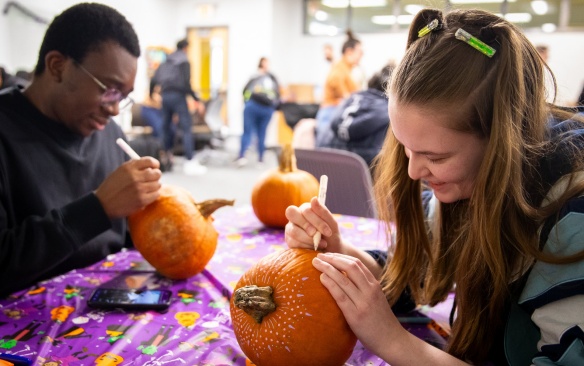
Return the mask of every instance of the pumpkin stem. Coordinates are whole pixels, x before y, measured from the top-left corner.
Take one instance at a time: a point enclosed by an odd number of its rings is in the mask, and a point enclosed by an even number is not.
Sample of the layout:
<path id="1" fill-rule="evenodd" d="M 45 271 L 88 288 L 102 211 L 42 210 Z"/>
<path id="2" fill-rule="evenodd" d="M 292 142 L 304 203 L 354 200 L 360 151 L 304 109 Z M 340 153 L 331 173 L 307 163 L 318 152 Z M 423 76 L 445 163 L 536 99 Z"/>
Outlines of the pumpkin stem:
<path id="1" fill-rule="evenodd" d="M 279 163 L 279 171 L 287 173 L 292 172 L 297 170 L 297 165 L 296 158 L 294 154 L 294 150 L 290 144 L 286 144 L 283 148 L 280 156 Z"/>
<path id="2" fill-rule="evenodd" d="M 200 212 L 204 218 L 207 218 L 215 211 L 220 208 L 228 205 L 233 206 L 235 200 L 217 199 L 210 199 L 212 200 L 207 200 L 199 203 L 195 203 L 195 205 Z"/>
<path id="3" fill-rule="evenodd" d="M 234 304 L 239 308 L 243 310 L 253 318 L 258 324 L 262 321 L 263 317 L 276 310 L 276 305 L 273 300 L 272 296 L 273 290 L 271 286 L 259 287 L 255 285 L 250 285 L 237 289 L 235 292 Z"/>

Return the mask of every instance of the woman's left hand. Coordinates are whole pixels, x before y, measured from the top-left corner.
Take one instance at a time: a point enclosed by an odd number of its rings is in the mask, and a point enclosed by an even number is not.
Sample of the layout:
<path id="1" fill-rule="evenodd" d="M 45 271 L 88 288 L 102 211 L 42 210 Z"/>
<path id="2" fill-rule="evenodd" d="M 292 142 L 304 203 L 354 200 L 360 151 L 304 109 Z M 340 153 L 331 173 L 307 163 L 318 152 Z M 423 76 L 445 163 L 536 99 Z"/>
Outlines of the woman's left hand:
<path id="1" fill-rule="evenodd" d="M 353 257 L 336 253 L 321 253 L 313 261 L 314 267 L 321 271 L 321 282 L 329 291 L 343 313 L 349 325 L 362 344 L 372 352 L 380 356 L 396 338 L 402 336 L 402 332 L 406 332 L 394 315 L 378 281 L 361 261 Z"/>

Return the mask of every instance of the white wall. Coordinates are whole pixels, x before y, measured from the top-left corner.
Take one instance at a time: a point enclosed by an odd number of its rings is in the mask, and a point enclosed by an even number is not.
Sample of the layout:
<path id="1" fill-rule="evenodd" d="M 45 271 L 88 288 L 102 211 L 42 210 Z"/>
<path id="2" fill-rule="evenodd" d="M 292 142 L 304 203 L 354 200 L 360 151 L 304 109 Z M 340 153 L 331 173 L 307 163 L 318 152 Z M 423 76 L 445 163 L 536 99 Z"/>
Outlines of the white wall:
<path id="1" fill-rule="evenodd" d="M 574 103 L 579 95 L 584 85 L 584 67 L 582 67 L 584 60 L 584 32 L 561 32 L 555 33 L 529 32 L 525 35 L 535 44 L 546 44 L 549 48 L 549 56 L 548 63 L 556 78 L 558 89 L 557 100 L 558 104 L 567 104 Z"/>
<path id="2" fill-rule="evenodd" d="M 332 44 L 339 58 L 344 35 L 328 38 L 302 35 L 303 13 L 301 0 L 104 0 L 100 2 L 116 8 L 132 23 L 139 36 L 142 48 L 152 45 L 165 45 L 173 49 L 176 41 L 185 36 L 187 27 L 227 26 L 229 30 L 229 67 L 228 111 L 230 124 L 236 133 L 242 130 L 242 105 L 241 90 L 249 77 L 256 69 L 259 58 L 264 55 L 270 58 L 272 69 L 282 84 L 297 83 L 323 84 L 328 67 L 323 57 L 323 44 L 328 43 Z M 550 66 L 556 74 L 559 86 L 559 102 L 568 102 L 575 99 L 584 83 L 584 68 L 580 66 L 584 56 L 584 32 L 563 32 L 548 34 L 534 32 L 526 34 L 535 44 L 544 43 L 550 46 Z M 12 72 L 20 68 L 32 69 L 36 63 L 37 53 L 47 26 L 36 24 L 13 8 L 8 15 L 0 14 L 0 63 Z M 406 36 L 405 32 L 378 34 L 357 34 L 362 42 L 365 53 L 361 65 L 367 77 L 380 68 L 390 59 L 400 60 L 404 52 Z M 39 1 L 35 0 L 17 0 L 23 5 L 48 20 L 79 1 L 69 0 Z M 147 91 L 146 61 L 141 56 L 135 87 L 135 98 L 140 101 Z M 212 5 L 213 11 L 203 16 L 198 10 L 201 5 Z M 0 7 L 4 7 L 7 0 L 0 0 Z"/>

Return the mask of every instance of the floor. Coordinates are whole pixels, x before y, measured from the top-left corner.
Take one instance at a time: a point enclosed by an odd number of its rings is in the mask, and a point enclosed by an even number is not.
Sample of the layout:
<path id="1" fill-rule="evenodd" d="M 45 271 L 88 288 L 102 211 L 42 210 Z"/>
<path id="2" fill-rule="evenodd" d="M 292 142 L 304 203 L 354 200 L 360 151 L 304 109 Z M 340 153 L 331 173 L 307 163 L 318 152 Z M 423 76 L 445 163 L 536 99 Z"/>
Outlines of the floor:
<path id="1" fill-rule="evenodd" d="M 246 155 L 249 162 L 246 166 L 238 168 L 234 161 L 238 156 L 239 142 L 234 140 L 222 150 L 206 150 L 198 151 L 195 157 L 208 167 L 208 171 L 205 175 L 197 176 L 188 176 L 182 173 L 183 157 L 175 157 L 175 163 L 172 172 L 163 172 L 162 183 L 180 186 L 190 191 L 193 195 L 196 201 L 216 198 L 235 199 L 235 206 L 247 205 L 251 204 L 251 193 L 254 185 L 262 174 L 269 170 L 276 169 L 278 165 L 278 160 L 275 150 L 267 150 L 264 156 L 264 161 L 262 165 L 257 164 L 257 153 L 251 149 Z"/>

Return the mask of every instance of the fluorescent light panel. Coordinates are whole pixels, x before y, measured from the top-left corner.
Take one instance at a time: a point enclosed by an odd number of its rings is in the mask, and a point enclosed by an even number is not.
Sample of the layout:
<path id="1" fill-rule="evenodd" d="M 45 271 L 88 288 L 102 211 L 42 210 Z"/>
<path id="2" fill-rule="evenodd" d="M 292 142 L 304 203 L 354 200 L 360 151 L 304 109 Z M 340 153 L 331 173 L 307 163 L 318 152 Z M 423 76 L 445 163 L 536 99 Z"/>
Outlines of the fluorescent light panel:
<path id="1" fill-rule="evenodd" d="M 372 17 L 371 20 L 372 23 L 380 25 L 392 25 L 396 23 L 396 22 L 401 25 L 407 25 L 411 23 L 415 15 L 401 15 L 396 18 L 394 15 L 378 15 Z M 503 17 L 507 20 L 513 23 L 529 23 L 532 19 L 531 14 L 527 13 L 508 13 Z M 498 16 L 502 16 L 501 14 L 497 14 Z"/>
<path id="2" fill-rule="evenodd" d="M 328 18 L 328 13 L 325 12 L 321 10 L 317 10 L 314 15 L 315 19 L 319 21 L 326 21 Z"/>
<path id="3" fill-rule="evenodd" d="M 542 31 L 547 33 L 551 33 L 556 31 L 557 27 L 554 23 L 546 23 L 541 26 Z"/>
<path id="4" fill-rule="evenodd" d="M 548 12 L 549 8 L 547 1 L 543 0 L 534 0 L 532 1 L 531 2 L 531 7 L 536 15 L 544 15 Z"/>
<path id="5" fill-rule="evenodd" d="M 409 25 L 412 21 L 414 17 L 413 15 L 401 15 L 396 18 L 394 15 L 381 15 L 377 16 L 373 16 L 371 19 L 372 23 L 380 25 L 392 25 L 396 23 L 396 22 L 401 25 Z"/>
<path id="6" fill-rule="evenodd" d="M 422 5 L 412 4 L 407 4 L 409 5 L 405 5 L 404 10 L 408 13 L 414 15 L 418 14 L 417 13 L 425 8 L 426 7 Z"/>
<path id="7" fill-rule="evenodd" d="M 339 33 L 339 29 L 336 27 L 331 25 L 327 25 L 317 22 L 312 21 L 314 22 L 310 22 L 309 27 L 309 33 L 315 35 L 335 36 Z"/>
<path id="8" fill-rule="evenodd" d="M 528 13 L 508 13 L 504 16 L 501 14 L 497 13 L 496 15 L 500 17 L 502 17 L 508 21 L 514 23 L 529 23 L 532 19 L 532 15 Z"/>
<path id="9" fill-rule="evenodd" d="M 352 7 L 356 8 L 363 7 L 382 7 L 387 5 L 387 0 L 323 0 L 321 4 L 330 8 L 344 8 L 348 7 L 349 3 L 350 3 Z"/>
<path id="10" fill-rule="evenodd" d="M 502 3 L 505 1 L 503 0 L 450 0 L 451 5 L 452 4 L 477 4 L 496 3 Z M 508 2 L 516 2 L 516 0 L 508 0 Z"/>
<path id="11" fill-rule="evenodd" d="M 502 17 L 508 21 L 514 23 L 529 23 L 532 19 L 532 15 L 528 13 L 508 13 L 504 16 L 501 15 L 503 14 L 497 14 L 497 15 Z"/>

